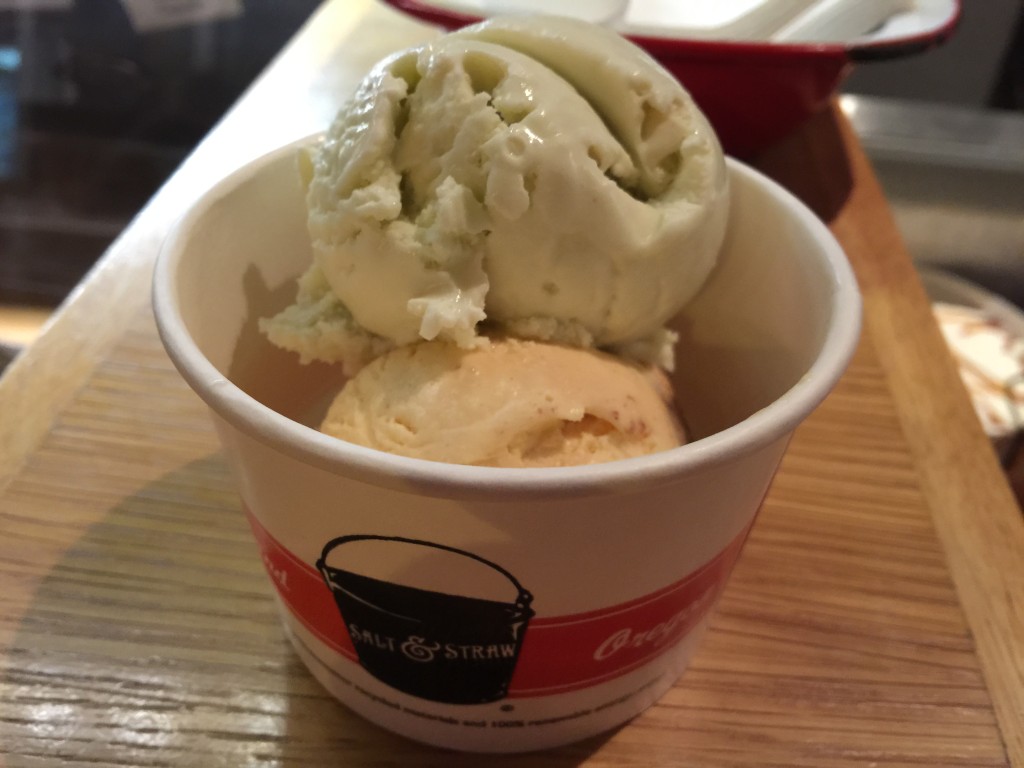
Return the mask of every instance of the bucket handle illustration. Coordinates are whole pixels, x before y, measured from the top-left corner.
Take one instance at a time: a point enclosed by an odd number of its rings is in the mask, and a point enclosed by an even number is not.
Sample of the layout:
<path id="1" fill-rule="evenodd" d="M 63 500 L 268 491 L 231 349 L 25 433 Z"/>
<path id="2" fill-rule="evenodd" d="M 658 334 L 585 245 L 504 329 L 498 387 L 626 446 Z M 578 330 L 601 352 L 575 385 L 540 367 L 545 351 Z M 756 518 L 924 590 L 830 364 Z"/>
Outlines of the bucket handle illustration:
<path id="1" fill-rule="evenodd" d="M 447 545 L 413 538 L 367 534 L 356 534 L 338 537 L 329 541 L 324 547 L 321 555 L 316 564 L 317 569 L 321 572 L 325 579 L 330 583 L 326 562 L 328 554 L 335 548 L 347 543 L 359 541 L 378 541 L 395 542 L 426 547 L 445 551 L 472 559 L 496 571 L 510 581 L 517 591 L 516 608 L 526 612 L 534 598 L 509 571 L 497 564 L 471 552 Z"/>

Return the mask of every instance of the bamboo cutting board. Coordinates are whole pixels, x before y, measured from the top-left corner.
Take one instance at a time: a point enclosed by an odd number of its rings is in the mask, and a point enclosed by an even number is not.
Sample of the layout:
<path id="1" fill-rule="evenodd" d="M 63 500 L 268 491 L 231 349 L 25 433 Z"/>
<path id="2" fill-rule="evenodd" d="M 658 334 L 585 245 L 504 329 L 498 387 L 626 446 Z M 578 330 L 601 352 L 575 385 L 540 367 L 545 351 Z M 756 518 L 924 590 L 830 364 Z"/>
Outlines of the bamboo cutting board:
<path id="1" fill-rule="evenodd" d="M 558 751 L 502 758 L 454 755 L 394 737 L 350 714 L 323 691 L 294 656 L 279 627 L 269 586 L 203 406 L 175 373 L 156 337 L 147 295 L 151 265 L 168 226 L 196 195 L 227 170 L 256 153 L 323 126 L 357 79 L 380 55 L 434 33 L 369 2 L 336 1 L 326 6 L 122 236 L 38 341 L 0 381 L 0 758 L 8 766 L 323 766 L 1024 766 L 1024 535 L 1020 513 L 966 399 L 869 165 L 839 110 L 827 111 L 757 164 L 796 192 L 830 224 L 857 270 L 865 300 L 865 331 L 857 355 L 837 389 L 797 433 L 703 644 L 682 681 L 648 712 L 612 733 Z"/>

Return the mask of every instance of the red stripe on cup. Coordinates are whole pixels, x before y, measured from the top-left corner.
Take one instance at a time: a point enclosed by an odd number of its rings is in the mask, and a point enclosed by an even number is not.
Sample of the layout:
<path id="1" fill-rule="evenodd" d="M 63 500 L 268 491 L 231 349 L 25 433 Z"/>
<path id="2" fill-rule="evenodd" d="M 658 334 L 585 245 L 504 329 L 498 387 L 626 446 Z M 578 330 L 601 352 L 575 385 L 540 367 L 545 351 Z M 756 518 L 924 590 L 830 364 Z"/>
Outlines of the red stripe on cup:
<path id="1" fill-rule="evenodd" d="M 303 625 L 326 645 L 354 662 L 358 661 L 356 651 L 333 598 L 320 573 L 312 566 L 302 561 L 277 541 L 245 506 L 244 508 L 260 550 L 265 568 L 280 596 L 292 613 Z"/>
<path id="2" fill-rule="evenodd" d="M 744 530 L 717 556 L 700 568 L 679 581 L 644 597 L 599 610 L 562 617 L 539 617 L 532 620 L 527 631 L 510 687 L 510 693 L 532 696 L 566 692 L 599 684 L 637 669 L 674 646 L 704 618 L 721 592 L 743 545 L 748 530 Z"/>
<path id="3" fill-rule="evenodd" d="M 720 594 L 749 531 L 749 526 L 713 559 L 679 581 L 640 598 L 594 611 L 557 617 L 534 616 L 529 622 L 508 692 L 509 697 L 550 695 L 586 688 L 628 674 L 674 646 L 705 617 Z M 326 645 L 357 664 L 357 653 L 333 596 L 319 571 L 283 547 L 245 508 L 268 573 L 279 594 L 294 616 Z M 543 594 L 535 595 L 534 606 L 542 610 Z"/>

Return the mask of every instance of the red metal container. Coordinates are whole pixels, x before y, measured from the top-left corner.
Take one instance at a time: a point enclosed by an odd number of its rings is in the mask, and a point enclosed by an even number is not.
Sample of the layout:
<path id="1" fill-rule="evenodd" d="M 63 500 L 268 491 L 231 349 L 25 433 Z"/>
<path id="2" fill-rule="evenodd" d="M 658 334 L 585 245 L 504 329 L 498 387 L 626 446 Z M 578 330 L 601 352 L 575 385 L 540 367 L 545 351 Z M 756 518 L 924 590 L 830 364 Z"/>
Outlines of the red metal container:
<path id="1" fill-rule="evenodd" d="M 849 71 L 858 62 L 896 58 L 917 53 L 944 42 L 956 27 L 961 11 L 959 0 L 932 0 L 928 12 L 915 21 L 912 13 L 894 34 L 863 37 L 850 42 L 798 43 L 744 40 L 689 39 L 670 35 L 636 34 L 620 28 L 623 35 L 642 47 L 678 78 L 712 122 L 728 154 L 747 158 L 787 135 L 827 103 Z M 449 30 L 480 21 L 482 17 L 456 12 L 423 0 L 385 0 L 388 4 L 408 14 Z"/>

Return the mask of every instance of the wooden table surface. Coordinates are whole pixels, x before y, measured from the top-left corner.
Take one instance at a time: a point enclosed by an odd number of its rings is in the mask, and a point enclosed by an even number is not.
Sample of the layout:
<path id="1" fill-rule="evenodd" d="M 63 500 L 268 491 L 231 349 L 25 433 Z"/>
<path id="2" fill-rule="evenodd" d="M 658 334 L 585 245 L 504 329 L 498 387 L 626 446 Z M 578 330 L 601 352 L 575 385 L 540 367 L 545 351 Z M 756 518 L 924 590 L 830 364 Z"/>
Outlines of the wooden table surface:
<path id="1" fill-rule="evenodd" d="M 701 649 L 681 682 L 647 713 L 610 734 L 552 752 L 491 759 L 445 753 L 392 736 L 350 714 L 323 691 L 296 659 L 279 627 L 268 584 L 203 406 L 176 374 L 156 338 L 148 294 L 153 259 L 170 224 L 203 188 L 253 155 L 324 126 L 360 76 L 383 54 L 436 34 L 367 0 L 337 0 L 325 6 L 115 243 L 39 339 L 0 380 L 0 757 L 9 766 L 456 765 L 601 766 L 1024 766 L 1024 528 L 1019 510 L 970 408 L 871 168 L 838 108 L 822 113 L 788 141 L 757 158 L 756 165 L 795 191 L 825 219 L 849 254 L 865 296 L 865 328 L 858 354 L 835 392 L 798 431 Z"/>

